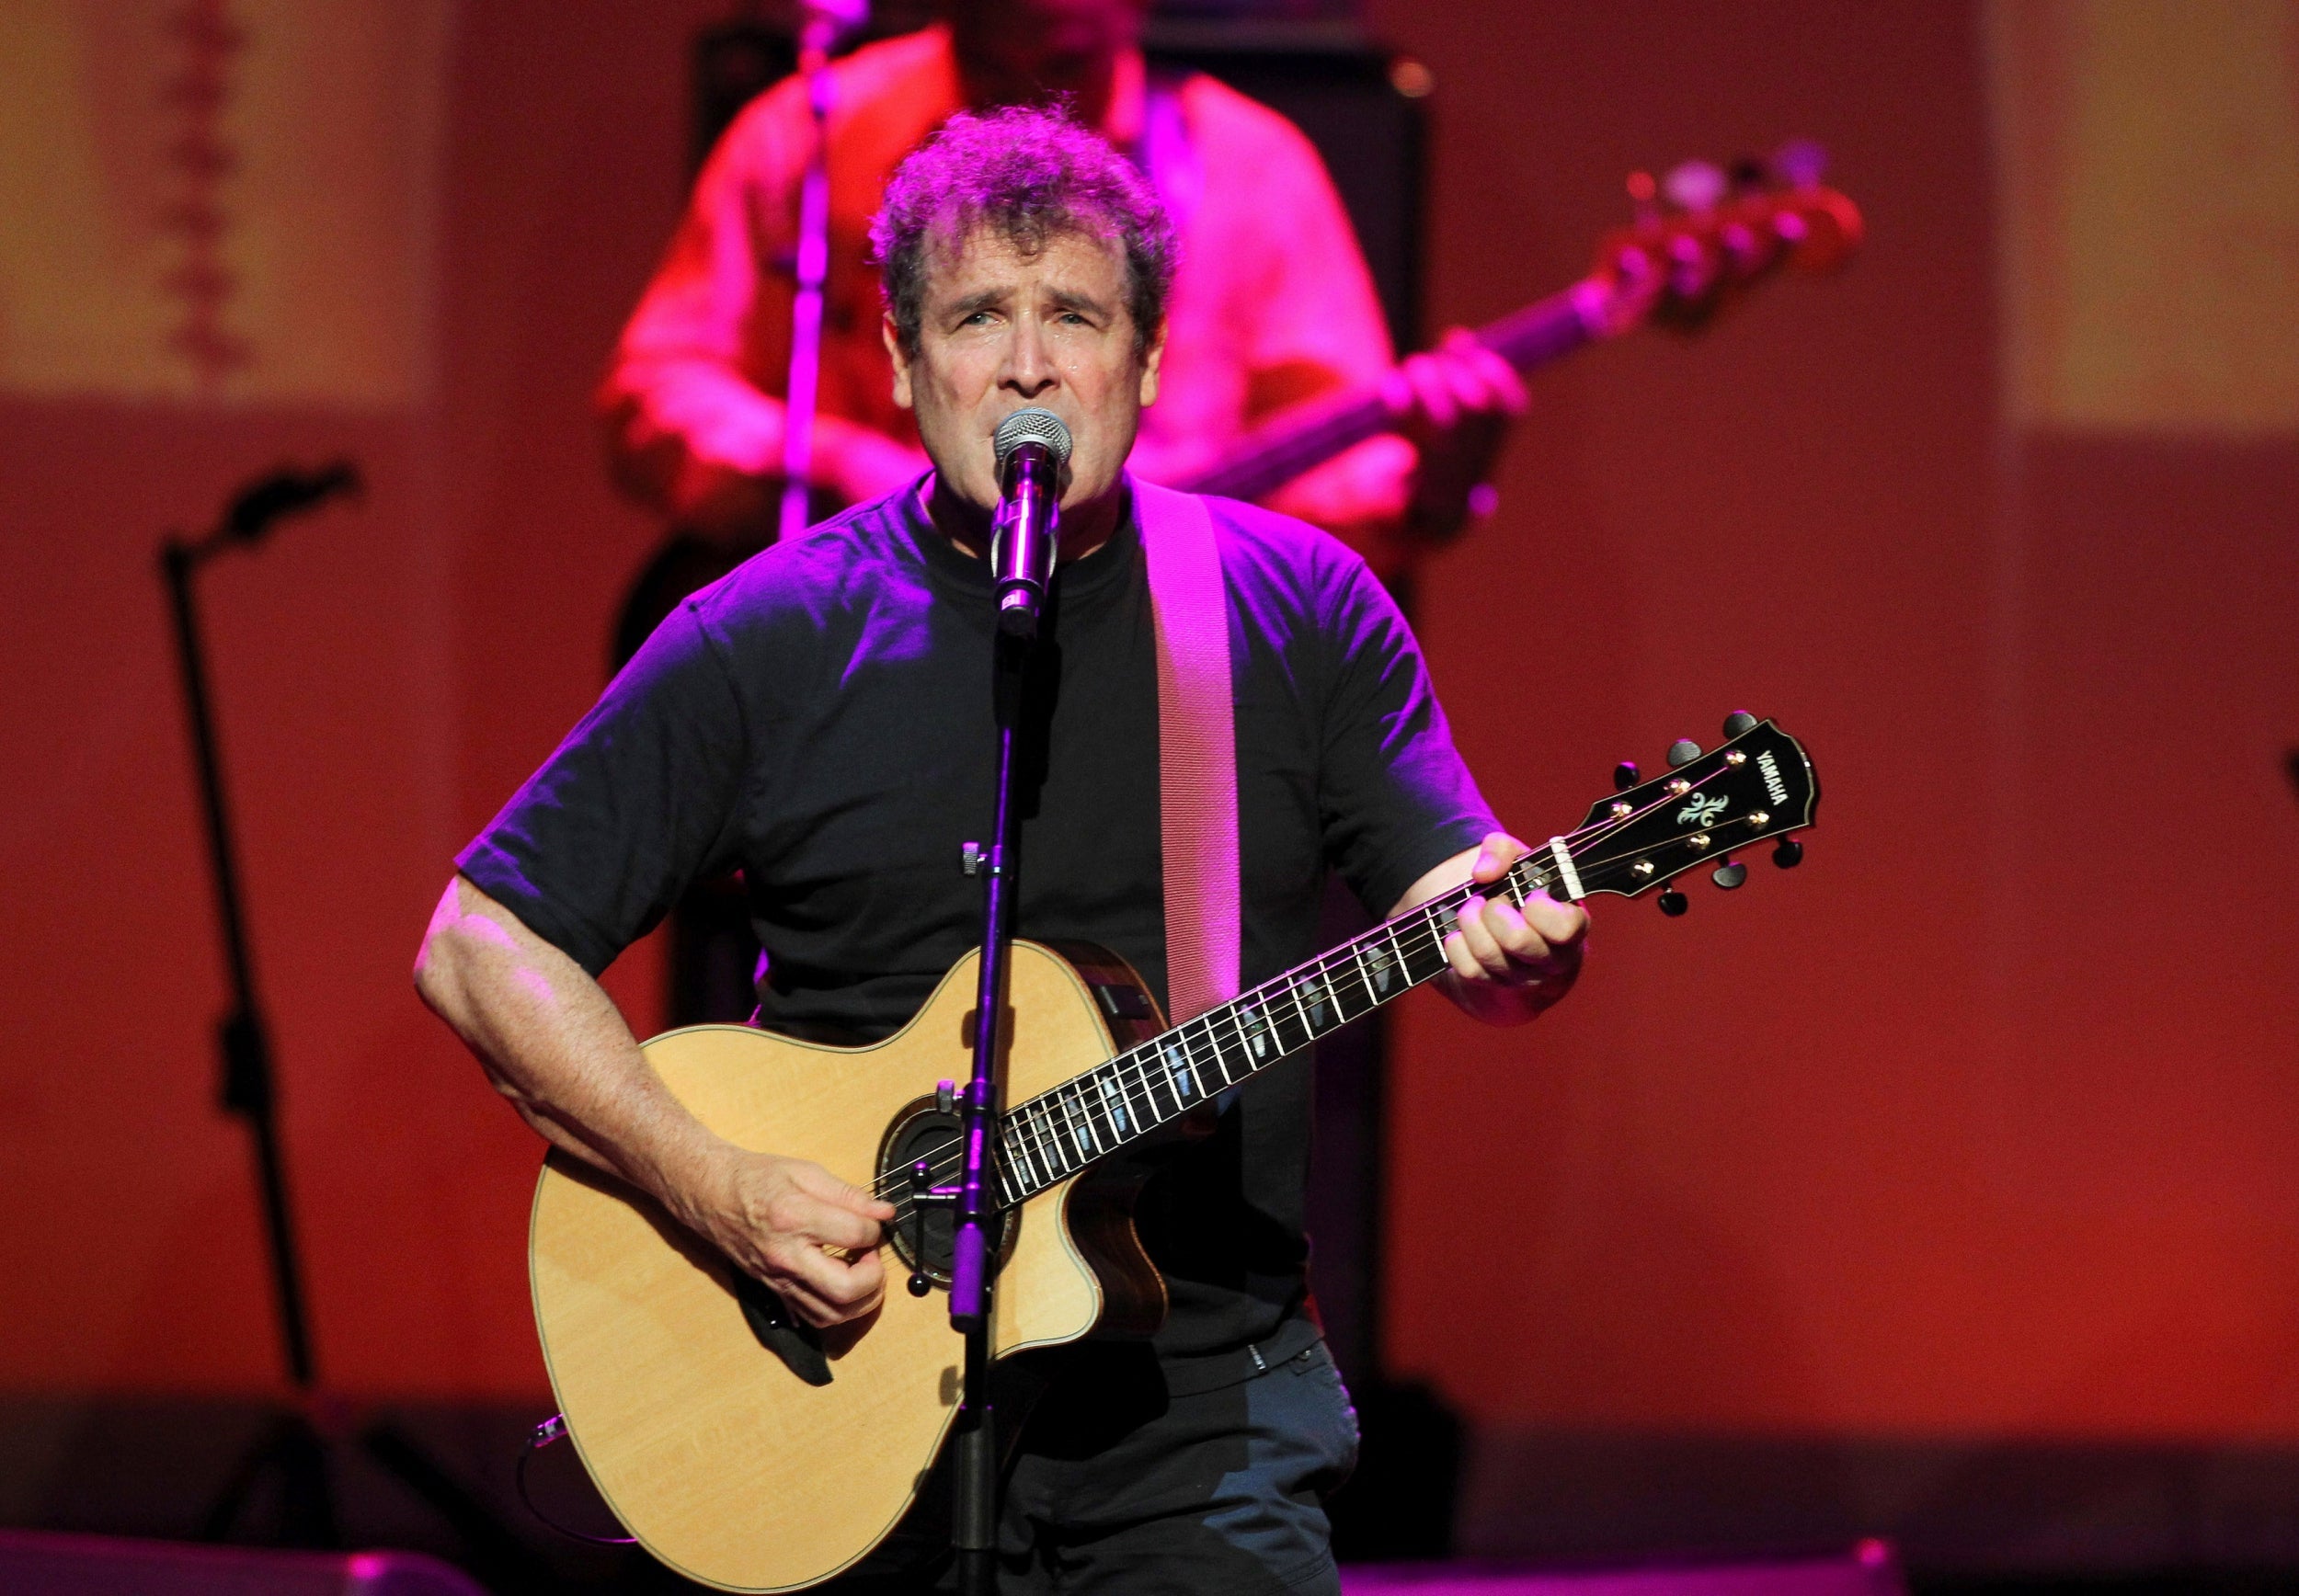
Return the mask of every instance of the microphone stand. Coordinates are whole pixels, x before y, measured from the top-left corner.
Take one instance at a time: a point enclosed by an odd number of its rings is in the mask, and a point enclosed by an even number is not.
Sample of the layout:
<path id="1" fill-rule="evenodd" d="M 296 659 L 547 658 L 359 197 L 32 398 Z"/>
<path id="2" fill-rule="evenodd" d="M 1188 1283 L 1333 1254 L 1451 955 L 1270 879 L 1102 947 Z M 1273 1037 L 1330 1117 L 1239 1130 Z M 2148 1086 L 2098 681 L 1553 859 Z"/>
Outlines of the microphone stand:
<path id="1" fill-rule="evenodd" d="M 311 476 L 283 471 L 250 484 L 235 496 L 221 523 L 196 542 L 172 535 L 163 542 L 159 564 L 167 587 L 197 767 L 233 1008 L 215 1031 L 222 1065 L 218 1100 L 225 1112 L 244 1117 L 252 1132 L 279 1328 L 291 1381 L 307 1408 L 316 1388 L 317 1377 L 279 1135 L 270 1035 L 257 999 L 243 912 L 237 859 L 225 800 L 193 577 L 204 563 L 234 547 L 255 547 L 284 518 L 359 485 L 356 472 L 347 462 Z M 305 1411 L 289 1413 L 243 1465 L 207 1520 L 208 1538 L 222 1538 L 257 1476 L 269 1466 L 280 1475 L 282 1536 L 292 1544 L 326 1546 L 338 1538 L 324 1447 Z"/>
<path id="2" fill-rule="evenodd" d="M 292 1545 L 331 1548 L 341 1545 L 327 1442 L 315 1418 L 324 1410 L 276 1112 L 275 1075 L 269 1030 L 258 999 L 243 909 L 238 860 L 225 795 L 194 579 L 207 562 L 235 548 L 254 549 L 280 521 L 360 488 L 359 472 L 346 460 L 309 473 L 284 469 L 253 482 L 235 495 L 217 526 L 196 542 L 171 535 L 162 544 L 158 561 L 169 595 L 233 1006 L 215 1032 L 222 1065 L 219 1101 L 226 1112 L 245 1118 L 251 1131 L 281 1345 L 297 1400 L 241 1457 L 208 1510 L 201 1538 L 217 1542 L 228 1537 L 265 1474 L 280 1480 L 280 1541 Z M 359 1437 L 373 1459 L 439 1513 L 464 1542 L 467 1562 L 497 1590 L 539 1590 L 546 1571 L 491 1508 L 395 1427 L 377 1421 Z"/>
<path id="3" fill-rule="evenodd" d="M 973 1072 L 962 1100 L 962 1169 L 955 1192 L 950 1319 L 964 1340 L 962 1396 L 955 1427 L 953 1545 L 965 1596 L 990 1596 L 996 1586 L 998 1450 L 989 1381 L 996 1239 L 1003 1216 L 992 1184 L 1002 1095 L 999 1075 L 1009 1016 L 1007 980 L 1019 883 L 1013 776 L 1015 742 L 1037 632 L 1003 626 L 995 633 L 993 666 L 996 769 L 993 839 L 979 866 L 985 880 L 984 916 L 973 1042 Z"/>

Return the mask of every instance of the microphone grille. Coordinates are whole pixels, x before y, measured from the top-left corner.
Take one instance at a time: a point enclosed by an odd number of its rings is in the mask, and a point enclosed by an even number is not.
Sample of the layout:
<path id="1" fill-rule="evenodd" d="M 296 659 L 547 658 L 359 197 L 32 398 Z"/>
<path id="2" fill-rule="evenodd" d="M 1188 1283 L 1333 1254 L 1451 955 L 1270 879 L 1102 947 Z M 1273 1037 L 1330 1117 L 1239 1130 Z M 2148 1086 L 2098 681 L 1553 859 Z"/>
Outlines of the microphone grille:
<path id="1" fill-rule="evenodd" d="M 1058 465 L 1066 464 L 1071 453 L 1072 440 L 1069 429 L 1059 417 L 1041 407 L 1030 407 L 1012 413 L 1001 423 L 992 437 L 997 464 L 1001 474 L 1012 451 L 1025 442 L 1043 444 L 1052 453 Z"/>

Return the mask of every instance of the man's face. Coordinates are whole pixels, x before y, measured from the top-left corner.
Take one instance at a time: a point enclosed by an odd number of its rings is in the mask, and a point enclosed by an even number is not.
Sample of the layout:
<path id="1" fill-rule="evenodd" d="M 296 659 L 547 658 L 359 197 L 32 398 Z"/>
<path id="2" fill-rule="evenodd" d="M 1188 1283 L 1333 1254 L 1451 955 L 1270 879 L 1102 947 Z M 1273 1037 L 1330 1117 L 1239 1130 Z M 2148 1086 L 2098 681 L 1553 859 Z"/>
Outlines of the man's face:
<path id="1" fill-rule="evenodd" d="M 1106 110 L 1116 60 L 1139 40 L 1145 0 L 949 0 L 944 8 L 969 102 L 978 105 L 1036 105 L 1056 95 L 1070 95 L 1084 125 L 1097 125 Z"/>
<path id="2" fill-rule="evenodd" d="M 1121 246 L 1083 233 L 1058 233 L 1034 253 L 1024 252 L 998 233 L 978 229 L 956 245 L 938 241 L 931 250 L 917 353 L 906 356 L 889 320 L 884 333 L 895 367 L 896 403 L 913 410 L 941 488 L 978 509 L 994 510 L 1000 496 L 992 437 L 1001 421 L 1032 405 L 1051 411 L 1069 427 L 1074 445 L 1063 484 L 1063 508 L 1099 500 L 1114 487 L 1134 441 L 1141 406 L 1154 400 L 1162 338 L 1140 348 L 1127 304 Z"/>

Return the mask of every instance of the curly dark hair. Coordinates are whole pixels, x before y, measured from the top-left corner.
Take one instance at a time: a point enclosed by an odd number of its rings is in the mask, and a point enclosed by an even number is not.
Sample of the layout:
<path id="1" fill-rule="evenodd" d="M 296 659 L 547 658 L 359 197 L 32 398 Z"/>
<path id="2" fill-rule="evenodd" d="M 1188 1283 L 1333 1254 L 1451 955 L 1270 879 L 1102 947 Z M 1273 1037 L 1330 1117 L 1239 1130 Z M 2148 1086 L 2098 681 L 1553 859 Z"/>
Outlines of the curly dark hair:
<path id="1" fill-rule="evenodd" d="M 992 228 L 1024 253 L 1035 253 L 1055 235 L 1079 234 L 1122 245 L 1127 279 L 1127 303 L 1139 349 L 1162 327 L 1176 250 L 1172 229 L 1148 178 L 1098 134 L 1075 123 L 1058 106 L 958 113 L 902 162 L 890 181 L 870 234 L 886 304 L 906 353 L 918 352 L 930 252 L 936 243 L 959 243 L 982 227 Z"/>

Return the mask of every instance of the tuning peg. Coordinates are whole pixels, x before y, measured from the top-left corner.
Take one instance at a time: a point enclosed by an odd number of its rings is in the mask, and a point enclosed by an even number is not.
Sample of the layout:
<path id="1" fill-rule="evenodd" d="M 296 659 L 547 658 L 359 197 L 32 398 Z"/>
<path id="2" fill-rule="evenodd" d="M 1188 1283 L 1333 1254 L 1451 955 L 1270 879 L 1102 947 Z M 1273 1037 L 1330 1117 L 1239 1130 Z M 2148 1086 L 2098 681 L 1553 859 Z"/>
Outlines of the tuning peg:
<path id="1" fill-rule="evenodd" d="M 1769 164 L 1771 170 L 1779 181 L 1792 188 L 1810 188 L 1818 185 L 1826 171 L 1827 158 L 1824 149 L 1814 142 L 1798 139 L 1784 144 L 1772 154 Z"/>
<path id="2" fill-rule="evenodd" d="M 1622 760 L 1613 769 L 1612 779 L 1617 791 L 1625 791 L 1636 785 L 1640 779 L 1640 769 L 1633 760 Z"/>
<path id="3" fill-rule="evenodd" d="M 1729 890 L 1735 889 L 1742 885 L 1746 879 L 1747 870 L 1744 864 L 1728 857 L 1712 872 L 1712 879 L 1721 889 Z"/>
<path id="4" fill-rule="evenodd" d="M 1699 746 L 1689 739 L 1680 738 L 1671 744 L 1667 751 L 1666 759 L 1671 768 L 1678 768 L 1699 758 L 1702 751 Z"/>
<path id="5" fill-rule="evenodd" d="M 1673 207 L 1687 213 L 1697 214 L 1712 210 L 1728 191 L 1730 181 L 1725 172 L 1712 163 L 1696 160 L 1683 163 L 1667 173 L 1661 181 L 1661 192 Z"/>
<path id="6" fill-rule="evenodd" d="M 1661 892 L 1657 901 L 1664 914 L 1672 918 L 1683 916 L 1688 907 L 1688 902 L 1683 894 L 1671 887 Z"/>
<path id="7" fill-rule="evenodd" d="M 1640 170 L 1631 173 L 1627 180 L 1627 191 L 1635 208 L 1637 220 L 1643 223 L 1651 223 L 1658 220 L 1658 186 L 1651 172 Z"/>
<path id="8" fill-rule="evenodd" d="M 1783 837 L 1778 841 L 1773 852 L 1773 861 L 1777 867 L 1784 870 L 1792 868 L 1801 862 L 1803 853 L 1802 845 L 1794 838 Z"/>
<path id="9" fill-rule="evenodd" d="M 1722 734 L 1728 740 L 1735 739 L 1755 728 L 1758 723 L 1756 717 L 1745 711 L 1734 711 L 1724 720 L 1722 726 Z"/>

